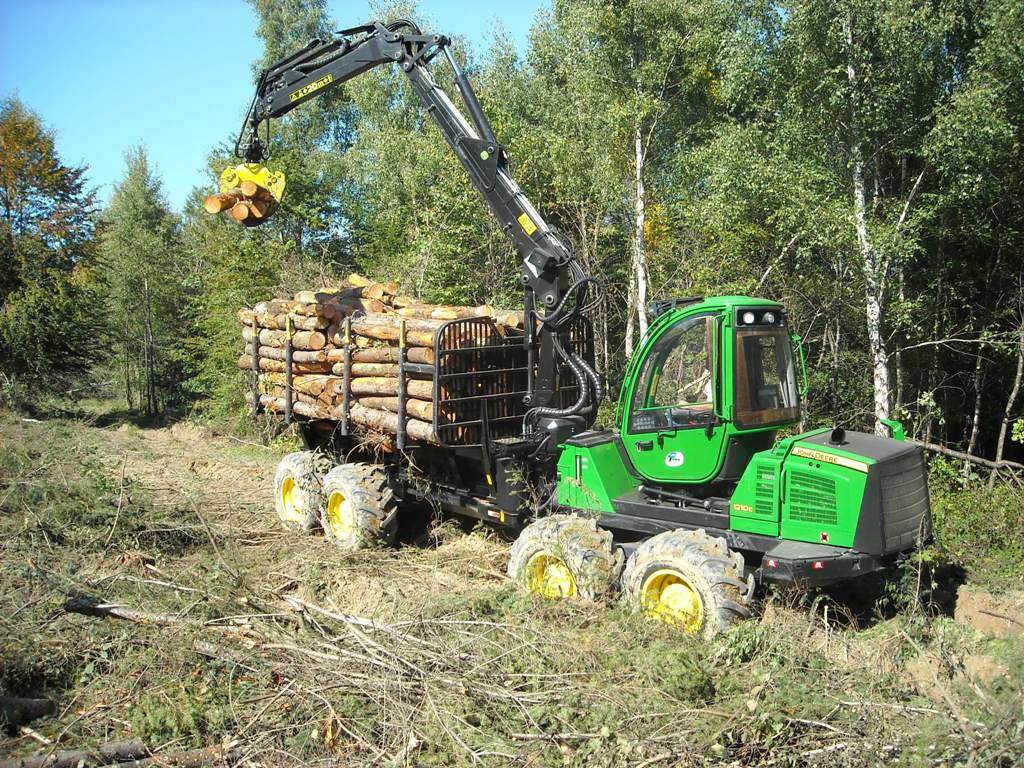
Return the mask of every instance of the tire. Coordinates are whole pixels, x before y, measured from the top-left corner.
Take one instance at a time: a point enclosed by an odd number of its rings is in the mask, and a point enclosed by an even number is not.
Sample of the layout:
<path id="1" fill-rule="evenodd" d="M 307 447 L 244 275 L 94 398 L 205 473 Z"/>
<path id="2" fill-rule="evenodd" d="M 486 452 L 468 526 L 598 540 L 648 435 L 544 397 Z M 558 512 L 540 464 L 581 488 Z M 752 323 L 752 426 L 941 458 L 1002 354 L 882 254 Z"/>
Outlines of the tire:
<path id="1" fill-rule="evenodd" d="M 693 530 L 680 529 L 659 534 L 643 542 L 628 560 L 623 576 L 623 599 L 634 608 L 692 634 L 708 639 L 751 615 L 750 607 L 754 589 L 753 575 L 744 581 L 742 577 L 744 562 L 741 553 L 730 551 L 724 539 L 708 535 L 703 529 Z"/>
<path id="2" fill-rule="evenodd" d="M 360 463 L 337 465 L 324 476 L 323 488 L 325 500 L 321 513 L 320 522 L 326 539 L 342 550 L 351 551 L 393 544 L 396 538 L 398 505 L 388 484 L 385 473 L 379 466 Z"/>
<path id="3" fill-rule="evenodd" d="M 288 454 L 279 462 L 274 481 L 275 510 L 278 519 L 284 527 L 291 530 L 310 531 L 317 527 L 324 500 L 322 489 L 322 477 L 331 464 L 322 454 L 310 451 L 304 451 Z"/>
<path id="4" fill-rule="evenodd" d="M 615 591 L 622 568 L 623 558 L 622 551 L 614 547 L 612 535 L 607 531 L 598 528 L 594 520 L 576 516 L 552 515 L 538 520 L 524 528 L 511 549 L 507 573 L 521 588 L 547 598 L 576 597 L 596 602 L 608 597 Z"/>

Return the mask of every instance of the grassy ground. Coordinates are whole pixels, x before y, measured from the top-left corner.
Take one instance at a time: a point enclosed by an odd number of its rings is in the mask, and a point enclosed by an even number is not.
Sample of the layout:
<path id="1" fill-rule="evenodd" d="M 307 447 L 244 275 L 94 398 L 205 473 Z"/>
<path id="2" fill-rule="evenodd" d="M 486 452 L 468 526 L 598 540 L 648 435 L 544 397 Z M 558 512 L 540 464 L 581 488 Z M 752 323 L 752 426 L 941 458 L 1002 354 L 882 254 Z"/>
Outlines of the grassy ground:
<path id="1" fill-rule="evenodd" d="M 881 591 L 875 612 L 862 584 L 844 598 L 816 593 L 767 595 L 760 615 L 710 644 L 682 637 L 617 607 L 545 602 L 517 593 L 503 575 L 508 545 L 483 531 L 465 534 L 451 522 L 434 529 L 423 544 L 346 556 L 316 537 L 282 532 L 274 524 L 268 488 L 284 445 L 269 449 L 190 426 L 140 427 L 107 415 L 93 420 L 72 418 L 35 423 L 0 414 L 0 694 L 52 697 L 58 713 L 0 734 L 0 754 L 23 756 L 133 738 L 166 753 L 229 742 L 250 765 L 510 765 L 526 766 L 820 765 L 1024 765 L 1024 644 L 1019 633 L 1024 600 L 1001 563 L 996 583 L 986 578 L 982 560 L 970 566 L 955 617 L 922 610 L 918 598 L 957 569 L 908 572 Z M 96 618 L 65 610 L 68 599 L 120 604 L 150 614 L 148 622 Z M 943 497 L 944 515 L 955 515 L 955 502 Z"/>

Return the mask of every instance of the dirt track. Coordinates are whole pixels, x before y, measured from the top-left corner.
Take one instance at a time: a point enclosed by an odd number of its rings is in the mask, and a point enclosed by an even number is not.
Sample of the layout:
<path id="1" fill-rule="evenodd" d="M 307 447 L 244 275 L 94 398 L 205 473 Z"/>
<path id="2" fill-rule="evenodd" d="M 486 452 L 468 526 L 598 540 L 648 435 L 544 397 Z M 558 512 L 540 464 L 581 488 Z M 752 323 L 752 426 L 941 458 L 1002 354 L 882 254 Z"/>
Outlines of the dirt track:
<path id="1" fill-rule="evenodd" d="M 852 619 L 846 606 L 817 595 L 770 596 L 761 617 L 707 646 L 615 607 L 543 602 L 518 594 L 503 576 L 508 544 L 446 524 L 422 545 L 346 556 L 318 537 L 280 531 L 273 520 L 269 489 L 277 459 L 284 453 L 184 424 L 158 429 L 64 421 L 30 423 L 2 416 L 0 435 L 10 450 L 0 476 L 4 558 L 0 566 L 0 672 L 8 694 L 49 696 L 59 703 L 58 716 L 32 722 L 33 734 L 56 743 L 48 748 L 16 727 L 0 743 L 0 753 L 23 755 L 134 737 L 165 754 L 228 743 L 248 765 L 685 765 L 925 763 L 962 764 L 1024 759 L 1020 733 L 1024 648 L 1019 631 L 1021 596 L 974 591 L 958 608 L 956 620 L 903 609 L 884 620 Z M 64 601 L 79 594 L 169 618 L 166 625 L 100 619 L 67 612 Z"/>

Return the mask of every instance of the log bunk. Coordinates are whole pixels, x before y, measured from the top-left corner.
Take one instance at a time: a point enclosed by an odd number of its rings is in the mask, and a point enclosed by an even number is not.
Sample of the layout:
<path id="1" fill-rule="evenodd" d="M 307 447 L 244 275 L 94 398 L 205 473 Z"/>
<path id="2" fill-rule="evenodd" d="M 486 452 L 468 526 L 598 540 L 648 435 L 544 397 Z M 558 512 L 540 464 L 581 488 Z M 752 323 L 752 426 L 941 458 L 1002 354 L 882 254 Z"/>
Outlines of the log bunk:
<path id="1" fill-rule="evenodd" d="M 438 445 L 435 359 L 439 334 L 454 320 L 486 317 L 500 336 L 522 338 L 521 314 L 485 305 L 473 307 L 428 304 L 400 294 L 397 283 L 372 281 L 356 273 L 348 276 L 348 287 L 297 292 L 292 299 L 263 302 L 237 312 L 245 346 L 237 366 L 252 373 L 249 400 L 255 412 L 282 413 L 287 424 L 295 417 L 336 422 L 341 435 L 353 434 L 353 430 L 386 437 L 375 442 L 403 450 L 409 440 Z M 444 332 L 445 349 L 468 348 L 480 343 L 476 334 L 449 327 Z"/>

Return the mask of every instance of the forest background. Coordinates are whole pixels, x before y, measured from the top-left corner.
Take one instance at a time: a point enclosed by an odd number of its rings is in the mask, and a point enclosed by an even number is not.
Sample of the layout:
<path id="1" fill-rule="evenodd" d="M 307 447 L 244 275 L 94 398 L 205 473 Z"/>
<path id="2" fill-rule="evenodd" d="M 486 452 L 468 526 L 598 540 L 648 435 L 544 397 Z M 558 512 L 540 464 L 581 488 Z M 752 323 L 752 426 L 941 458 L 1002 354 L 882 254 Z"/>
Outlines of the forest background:
<path id="1" fill-rule="evenodd" d="M 805 345 L 810 382 L 803 426 L 836 425 L 873 430 L 882 418 L 896 418 L 919 440 L 991 462 L 935 460 L 933 494 L 949 490 L 1001 537 L 1024 541 L 1013 461 L 1024 455 L 1021 385 L 1024 372 L 1024 48 L 1024 5 L 1006 0 L 872 0 L 765 2 L 755 0 L 557 0 L 536 19 L 523 54 L 501 33 L 487 50 L 454 42 L 522 187 L 608 291 L 595 315 L 597 365 L 614 397 L 628 357 L 647 328 L 646 303 L 671 296 L 751 294 L 782 301 Z M 231 157 L 235 136 L 211 136 L 210 187 L 196 189 L 182 214 L 172 211 L 142 147 L 127 148 L 125 176 L 104 207 L 90 186 L 87 167 L 64 164 L 52 130 L 16 95 L 0 104 L 0 403 L 39 414 L 66 400 L 104 396 L 151 420 L 200 418 L 228 430 L 247 430 L 236 309 L 300 289 L 337 284 L 350 271 L 403 280 L 402 290 L 428 301 L 518 307 L 518 259 L 399 71 L 379 68 L 298 110 L 275 126 L 273 166 L 288 176 L 288 193 L 277 216 L 263 228 L 247 229 L 203 213 L 200 202 Z M 254 72 L 315 38 L 359 20 L 330 20 L 324 0 L 250 0 L 266 52 Z M 419 17 L 415 6 L 381 7 L 380 18 Z"/>

